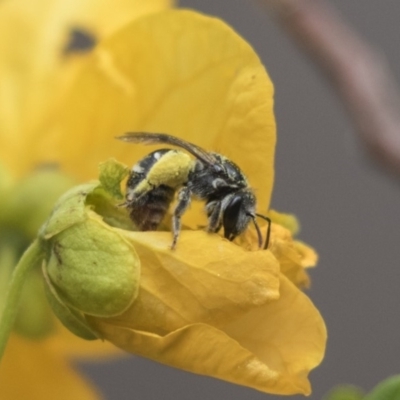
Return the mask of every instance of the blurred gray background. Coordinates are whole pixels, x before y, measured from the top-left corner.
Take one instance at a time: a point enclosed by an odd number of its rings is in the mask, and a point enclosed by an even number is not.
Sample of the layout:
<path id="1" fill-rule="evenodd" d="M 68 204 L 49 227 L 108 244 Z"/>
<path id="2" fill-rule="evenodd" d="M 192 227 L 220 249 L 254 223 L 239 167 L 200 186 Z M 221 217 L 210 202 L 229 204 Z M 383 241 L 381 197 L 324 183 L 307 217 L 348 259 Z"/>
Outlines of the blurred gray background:
<path id="1" fill-rule="evenodd" d="M 340 103 L 329 85 L 312 63 L 298 50 L 279 26 L 256 1 L 234 0 L 181 0 L 179 5 L 220 17 L 235 28 L 257 51 L 267 68 L 276 88 L 276 115 L 278 127 L 278 142 L 276 162 L 276 179 L 272 207 L 278 210 L 295 213 L 302 224 L 301 239 L 313 245 L 321 255 L 318 268 L 312 271 L 312 286 L 308 293 L 325 318 L 329 334 L 327 352 L 323 364 L 310 375 L 313 387 L 312 399 L 320 399 L 332 387 L 341 383 L 352 383 L 369 390 L 380 380 L 399 372 L 400 340 L 400 271 L 400 197 L 399 182 L 378 171 L 366 158 Z M 130 357 L 121 361 L 80 367 L 101 390 L 106 399 L 119 400 L 135 399 L 196 400 L 245 399 L 253 400 L 281 398 L 209 378 L 190 374 L 161 365 L 145 359 Z M 387 56 L 396 77 L 400 80 L 400 2 L 396 0 L 365 0 L 361 1 L 337 0 L 331 2 L 339 9 L 350 24 Z"/>

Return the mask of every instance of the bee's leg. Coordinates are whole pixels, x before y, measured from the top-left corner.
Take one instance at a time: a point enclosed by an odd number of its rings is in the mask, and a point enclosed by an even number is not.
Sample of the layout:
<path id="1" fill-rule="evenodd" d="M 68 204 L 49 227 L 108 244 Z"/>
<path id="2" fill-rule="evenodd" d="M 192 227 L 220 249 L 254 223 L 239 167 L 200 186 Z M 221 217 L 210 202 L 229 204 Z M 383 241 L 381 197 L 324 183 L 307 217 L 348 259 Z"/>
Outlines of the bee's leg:
<path id="1" fill-rule="evenodd" d="M 172 222 L 173 222 L 173 241 L 170 249 L 174 249 L 176 245 L 181 228 L 181 217 L 186 210 L 190 204 L 191 198 L 191 190 L 187 186 L 183 186 L 178 192 L 178 203 L 174 211 Z"/>
<path id="2" fill-rule="evenodd" d="M 206 205 L 206 209 L 208 218 L 208 224 L 207 231 L 211 233 L 215 233 L 219 231 L 221 229 L 222 225 L 222 220 L 221 216 L 222 208 L 222 203 L 219 201 L 212 201 Z"/>

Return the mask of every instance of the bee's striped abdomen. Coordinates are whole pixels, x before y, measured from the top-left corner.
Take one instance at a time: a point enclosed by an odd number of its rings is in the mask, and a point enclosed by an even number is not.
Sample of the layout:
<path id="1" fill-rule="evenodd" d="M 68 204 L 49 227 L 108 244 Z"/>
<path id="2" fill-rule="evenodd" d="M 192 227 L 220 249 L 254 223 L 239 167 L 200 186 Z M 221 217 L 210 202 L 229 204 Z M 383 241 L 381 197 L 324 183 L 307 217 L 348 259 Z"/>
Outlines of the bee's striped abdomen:
<path id="1" fill-rule="evenodd" d="M 129 207 L 131 209 L 130 216 L 133 221 L 138 228 L 138 229 L 143 231 L 156 230 L 162 221 L 173 199 L 175 191 L 174 189 L 165 185 L 161 185 L 133 199 Z"/>

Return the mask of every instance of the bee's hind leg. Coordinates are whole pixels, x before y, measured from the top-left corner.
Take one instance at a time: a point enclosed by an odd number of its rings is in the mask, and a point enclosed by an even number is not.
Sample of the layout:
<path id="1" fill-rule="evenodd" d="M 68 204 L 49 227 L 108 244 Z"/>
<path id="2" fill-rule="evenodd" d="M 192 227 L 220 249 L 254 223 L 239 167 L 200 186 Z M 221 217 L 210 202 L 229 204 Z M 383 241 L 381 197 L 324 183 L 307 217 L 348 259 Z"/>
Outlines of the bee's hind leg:
<path id="1" fill-rule="evenodd" d="M 181 217 L 186 210 L 190 204 L 191 200 L 191 190 L 187 186 L 183 186 L 178 192 L 178 203 L 174 211 L 172 222 L 173 224 L 173 241 L 170 249 L 175 249 L 180 232 L 181 228 Z"/>

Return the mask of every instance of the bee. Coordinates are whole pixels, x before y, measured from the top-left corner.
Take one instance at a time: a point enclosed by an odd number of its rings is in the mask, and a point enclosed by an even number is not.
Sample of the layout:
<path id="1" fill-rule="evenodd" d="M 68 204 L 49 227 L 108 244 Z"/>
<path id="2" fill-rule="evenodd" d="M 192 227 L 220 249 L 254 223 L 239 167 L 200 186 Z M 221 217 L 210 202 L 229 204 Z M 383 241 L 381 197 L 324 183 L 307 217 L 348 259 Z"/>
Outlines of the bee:
<path id="1" fill-rule="evenodd" d="M 131 219 L 139 229 L 145 231 L 156 230 L 165 216 L 176 193 L 177 197 L 177 203 L 173 212 L 172 223 L 173 238 L 171 249 L 175 249 L 181 228 L 181 218 L 194 198 L 205 202 L 205 209 L 208 219 L 207 232 L 216 233 L 223 227 L 224 231 L 224 237 L 231 241 L 246 230 L 252 220 L 257 232 L 259 248 L 262 248 L 263 242 L 261 231 L 256 221 L 256 216 L 265 219 L 268 223 L 266 238 L 264 248 L 268 248 L 271 222 L 269 218 L 260 214 L 256 213 L 256 197 L 245 176 L 238 166 L 223 155 L 213 152 L 209 152 L 194 144 L 170 135 L 161 133 L 130 132 L 116 138 L 126 142 L 146 144 L 164 144 L 174 146 L 179 149 L 161 149 L 151 152 L 132 167 L 126 185 L 126 199 L 122 205 L 129 209 Z"/>

